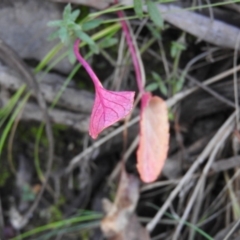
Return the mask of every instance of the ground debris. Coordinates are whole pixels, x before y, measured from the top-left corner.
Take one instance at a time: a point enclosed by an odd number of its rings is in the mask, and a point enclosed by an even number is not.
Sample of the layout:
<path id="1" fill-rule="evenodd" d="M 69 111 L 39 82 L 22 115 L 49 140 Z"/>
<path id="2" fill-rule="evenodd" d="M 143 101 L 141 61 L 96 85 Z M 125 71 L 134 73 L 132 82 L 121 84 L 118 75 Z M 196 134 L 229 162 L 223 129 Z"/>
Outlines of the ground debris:
<path id="1" fill-rule="evenodd" d="M 105 199 L 103 203 L 106 213 L 106 217 L 102 221 L 101 228 L 105 236 L 110 240 L 146 240 L 150 239 L 148 234 L 146 230 L 139 222 L 134 212 L 139 196 L 139 181 L 136 177 L 132 175 L 128 175 L 123 169 L 122 172 L 121 177 L 116 197 L 114 203 L 111 203 L 109 200 Z"/>

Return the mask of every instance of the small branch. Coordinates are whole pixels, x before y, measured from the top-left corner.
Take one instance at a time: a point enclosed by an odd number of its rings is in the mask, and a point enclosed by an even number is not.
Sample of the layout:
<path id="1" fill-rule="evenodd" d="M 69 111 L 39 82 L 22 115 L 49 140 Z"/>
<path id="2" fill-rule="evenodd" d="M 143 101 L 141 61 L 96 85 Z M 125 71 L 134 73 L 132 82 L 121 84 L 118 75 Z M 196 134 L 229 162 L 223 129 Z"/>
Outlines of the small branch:
<path id="1" fill-rule="evenodd" d="M 65 109 L 71 111 L 79 113 L 90 113 L 93 104 L 94 98 L 94 94 L 85 90 L 78 90 L 72 87 L 67 87 L 62 94 L 56 105 L 60 107 Z M 48 73 L 43 78 L 41 73 L 38 78 L 36 75 L 37 80 L 42 80 L 39 82 L 39 86 L 40 90 L 44 97 L 45 101 L 52 105 L 58 93 L 61 89 L 64 83 L 65 79 L 52 73 Z M 0 65 L 0 86 L 2 86 L 6 89 L 13 91 L 16 91 L 24 84 L 24 80 L 8 67 L 4 67 Z M 32 96 L 35 97 L 35 93 L 36 92 L 32 91 Z"/>
<path id="2" fill-rule="evenodd" d="M 118 128 L 102 138 L 94 142 L 91 146 L 87 148 L 82 152 L 81 152 L 72 159 L 71 159 L 67 168 L 65 172 L 68 173 L 69 173 L 80 163 L 82 159 L 90 154 L 96 149 L 120 133 L 123 132 L 126 127 L 129 127 L 139 122 L 140 117 L 138 116 L 134 118 L 125 125 L 123 125 L 119 127 Z"/>
<path id="3" fill-rule="evenodd" d="M 171 193 L 168 198 L 162 206 L 154 217 L 147 225 L 147 229 L 151 232 L 155 227 L 164 214 L 183 187 L 192 176 L 193 174 L 211 153 L 215 147 L 217 142 L 221 139 L 222 136 L 226 129 L 229 125 L 234 120 L 236 112 L 234 112 L 222 126 L 210 141 L 209 143 L 195 161 L 184 176 L 180 181 L 179 183 Z"/>
<path id="4" fill-rule="evenodd" d="M 49 116 L 53 124 L 60 124 L 74 129 L 82 133 L 87 133 L 88 131 L 89 114 L 87 113 L 74 113 L 66 110 L 53 108 L 55 109 L 53 109 L 49 110 Z M 41 110 L 37 104 L 33 103 L 26 103 L 21 116 L 21 120 L 24 121 L 34 121 L 41 122 L 42 120 Z M 0 96 L 0 101 L 3 105 L 4 107 L 9 101 L 9 99 L 4 97 L 5 96 Z"/>
<path id="5" fill-rule="evenodd" d="M 238 155 L 236 156 L 234 156 L 226 159 L 222 159 L 217 161 L 212 164 L 211 169 L 215 172 L 227 171 L 227 170 L 239 167 L 240 165 L 240 156 Z"/>

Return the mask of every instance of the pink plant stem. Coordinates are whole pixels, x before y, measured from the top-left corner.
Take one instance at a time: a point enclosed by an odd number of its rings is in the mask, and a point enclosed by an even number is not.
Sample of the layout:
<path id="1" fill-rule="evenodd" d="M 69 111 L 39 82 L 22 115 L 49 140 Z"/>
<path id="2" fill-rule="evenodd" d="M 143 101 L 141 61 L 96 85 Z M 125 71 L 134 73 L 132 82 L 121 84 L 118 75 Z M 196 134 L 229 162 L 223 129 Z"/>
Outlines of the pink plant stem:
<path id="1" fill-rule="evenodd" d="M 94 84 L 96 88 L 101 87 L 102 87 L 102 85 L 100 81 L 94 72 L 91 67 L 88 63 L 81 55 L 79 51 L 79 49 L 80 39 L 77 39 L 74 44 L 74 53 L 77 59 L 82 65 L 88 73 Z"/>
<path id="2" fill-rule="evenodd" d="M 124 32 L 127 43 L 130 51 L 133 63 L 135 70 L 136 79 L 139 91 L 141 92 L 139 93 L 144 93 L 144 87 L 143 89 L 142 78 L 141 74 L 140 65 L 137 56 L 135 47 L 134 47 L 130 32 L 130 31 L 127 24 L 125 20 L 121 19 L 123 20 L 120 20 L 122 27 L 122 28 Z M 124 18 L 124 14 L 122 11 L 118 11 L 118 17 L 120 18 Z M 118 0 L 115 0 L 116 5 L 118 2 Z"/>

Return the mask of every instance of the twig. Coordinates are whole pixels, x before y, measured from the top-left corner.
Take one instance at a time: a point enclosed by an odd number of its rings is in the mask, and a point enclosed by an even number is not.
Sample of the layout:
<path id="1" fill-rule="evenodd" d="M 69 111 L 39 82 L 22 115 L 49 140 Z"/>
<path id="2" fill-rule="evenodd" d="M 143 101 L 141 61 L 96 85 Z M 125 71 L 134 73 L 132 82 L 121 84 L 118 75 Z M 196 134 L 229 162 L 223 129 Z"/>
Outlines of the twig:
<path id="1" fill-rule="evenodd" d="M 232 228 L 228 233 L 223 240 L 228 240 L 234 232 L 234 230 L 235 232 L 240 223 L 240 219 L 239 218 Z"/>
<path id="2" fill-rule="evenodd" d="M 206 0 L 206 1 L 208 5 L 210 20 L 212 21 L 208 24 L 207 28 L 208 27 L 205 33 L 205 35 L 207 34 L 211 34 L 211 31 L 212 25 L 214 21 L 214 16 L 213 12 L 212 7 L 209 6 L 211 3 L 210 4 L 209 0 Z M 198 37 L 197 43 L 201 42 L 202 40 L 205 36 L 202 36 Z M 191 6 L 194 7 L 194 5 Z"/>
<path id="3" fill-rule="evenodd" d="M 139 138 L 137 135 L 129 147 L 126 151 L 122 159 L 124 160 L 121 160 L 125 163 L 129 157 L 136 148 L 139 142 Z M 115 168 L 110 175 L 108 179 L 109 184 L 110 183 L 113 182 L 113 181 L 120 173 L 122 165 L 122 162 L 120 162 Z"/>
<path id="4" fill-rule="evenodd" d="M 190 61 L 186 66 L 184 70 L 179 70 L 180 73 L 181 71 L 181 79 L 186 78 L 194 83 L 200 88 L 207 92 L 211 95 L 213 96 L 220 101 L 232 107 L 233 108 L 235 108 L 235 104 L 231 101 L 222 96 L 212 89 L 206 86 L 210 84 L 208 82 L 210 79 L 202 83 L 197 80 L 189 75 L 187 73 L 192 65 L 193 64 L 197 61 L 204 57 L 208 54 L 208 52 L 204 52 L 195 58 Z M 191 88 L 193 89 L 188 89 L 179 93 L 175 94 L 172 99 L 173 101 L 175 98 L 179 101 L 183 99 L 179 99 L 177 98 L 181 97 L 182 94 L 184 98 L 199 88 Z M 156 53 L 150 50 L 149 51 L 149 52 L 158 58 L 162 60 Z M 214 49 L 211 51 L 215 51 L 218 49 Z M 169 63 L 170 67 L 171 66 L 173 65 Z"/>
<path id="5" fill-rule="evenodd" d="M 195 83 L 198 87 L 202 89 L 208 93 L 213 96 L 220 101 L 233 108 L 235 108 L 235 104 L 233 102 L 222 96 L 218 93 L 212 89 L 210 88 L 206 85 L 200 82 L 194 78 L 190 76 L 188 76 L 188 79 Z"/>
<path id="6" fill-rule="evenodd" d="M 65 91 L 63 92 L 56 105 L 62 108 L 75 112 L 90 113 L 94 98 L 93 94 L 87 91 L 83 90 L 78 90 L 71 87 L 66 87 Z M 45 76 L 36 76 L 38 83 L 40 79 L 39 87 L 41 92 L 44 96 L 45 101 L 50 103 L 54 103 L 59 91 L 62 91 L 63 86 L 65 83 L 62 84 L 63 78 L 59 77 L 60 76 L 56 77 L 56 74 L 50 73 Z M 14 91 L 18 90 L 23 84 L 24 80 L 15 74 L 13 70 L 8 67 L 4 67 L 0 65 L 0 85 L 4 87 L 9 90 Z M 31 91 L 33 97 L 35 92 Z"/>
<path id="7" fill-rule="evenodd" d="M 201 84 L 204 85 L 209 85 L 216 82 L 221 80 L 226 77 L 230 75 L 235 71 L 237 72 L 240 71 L 240 65 L 239 65 L 235 68 L 233 68 L 217 75 L 208 79 Z M 200 88 L 198 87 L 193 87 L 193 88 L 185 90 L 176 94 L 170 99 L 169 100 L 169 105 L 173 106 L 174 105 L 179 101 L 183 100 L 184 98 L 193 93 Z M 186 77 L 188 78 L 189 76 L 187 75 Z"/>
<path id="8" fill-rule="evenodd" d="M 233 176 L 227 183 L 215 199 L 211 203 L 208 207 L 204 212 L 202 215 L 202 216 L 206 216 L 207 215 L 209 211 L 211 211 L 217 207 L 218 207 L 221 202 L 223 203 L 224 201 L 224 197 L 226 194 L 225 192 L 227 191 L 229 187 L 233 182 L 234 181 L 239 177 L 240 173 L 240 169 L 238 169 Z"/>
<path id="9" fill-rule="evenodd" d="M 189 11 L 186 10 L 173 4 L 158 4 L 158 8 L 164 20 L 172 24 L 180 29 L 193 35 L 205 41 L 213 44 L 218 46 L 225 47 L 233 49 L 235 48 L 237 36 L 239 32 L 238 28 L 231 25 L 225 23 L 219 20 L 214 19 L 214 21 L 208 17 L 202 15 L 195 12 Z M 129 5 L 132 0 L 125 1 L 125 5 Z M 212 25 L 211 29 L 209 29 L 208 25 Z M 144 9 L 146 12 L 147 10 L 145 7 Z"/>
<path id="10" fill-rule="evenodd" d="M 222 136 L 222 131 L 223 127 L 225 130 L 225 125 L 228 125 L 230 120 L 235 117 L 235 113 L 231 115 L 231 116 L 225 123 L 218 131 L 214 136 L 209 143 L 195 161 L 190 168 L 183 178 L 181 179 L 179 183 L 176 187 L 170 194 L 168 198 L 160 209 L 154 217 L 147 225 L 147 230 L 151 232 L 155 227 L 158 222 L 162 217 L 166 210 L 167 210 L 174 199 L 181 190 L 187 181 L 192 177 L 193 173 L 197 170 L 199 166 L 206 158 L 211 152 L 214 147 L 220 136 Z"/>
<path id="11" fill-rule="evenodd" d="M 180 79 L 184 79 L 188 73 L 193 64 L 194 64 L 200 60 L 206 57 L 210 54 L 212 54 L 220 49 L 216 47 L 215 48 L 211 48 L 211 49 L 200 54 L 191 59 L 187 64 L 183 70 L 181 74 L 181 75 Z"/>
<path id="12" fill-rule="evenodd" d="M 235 168 L 240 166 L 240 155 L 236 155 L 238 156 L 234 156 L 227 159 L 223 159 L 219 160 L 212 165 L 211 168 L 214 172 L 218 172 L 225 171 L 230 169 Z"/>
<path id="13" fill-rule="evenodd" d="M 237 73 L 235 70 L 233 74 L 234 91 L 235 106 L 236 112 L 236 124 L 238 132 L 240 130 L 239 117 L 239 107 L 238 90 L 238 86 Z M 238 52 L 240 43 L 240 31 L 239 33 L 236 42 L 236 46 L 235 46 L 233 62 L 234 69 L 236 69 L 238 56 Z"/>
<path id="14" fill-rule="evenodd" d="M 228 4 L 223 7 L 236 11 L 238 13 L 240 13 L 240 6 L 239 5 L 235 3 L 230 3 L 232 4 Z M 226 2 L 230 2 L 228 0 L 224 0 Z"/>
<path id="15" fill-rule="evenodd" d="M 32 73 L 18 55 L 1 39 L 0 40 L 0 53 L 3 60 L 10 66 L 17 69 L 17 70 L 23 77 L 31 89 L 33 89 L 35 93 L 37 100 L 42 111 L 43 116 L 46 126 L 46 132 L 48 140 L 49 146 L 48 154 L 47 167 L 45 178 L 45 182 L 44 182 L 40 191 L 29 210 L 28 210 L 24 216 L 24 218 L 28 219 L 33 213 L 37 207 L 40 200 L 46 187 L 48 179 L 49 179 L 51 173 L 51 169 L 53 161 L 54 153 L 54 140 L 51 125 L 50 119 L 49 117 L 47 108 L 46 103 L 39 89 L 38 84 L 33 74 Z"/>
<path id="16" fill-rule="evenodd" d="M 81 160 L 88 155 L 92 153 L 93 150 L 99 147 L 110 139 L 112 138 L 123 131 L 125 127 L 125 125 L 122 125 L 122 126 L 113 131 L 99 140 L 95 141 L 93 145 L 92 145 L 76 156 L 71 160 L 65 172 L 67 173 L 71 172 L 74 168 L 74 167 L 78 165 Z M 133 125 L 139 121 L 139 116 L 137 116 L 127 123 L 127 127 L 129 127 Z"/>
<path id="17" fill-rule="evenodd" d="M 61 109 L 52 109 L 50 110 L 49 111 L 49 115 L 52 123 L 64 125 L 74 129 L 85 134 L 88 130 L 89 114 L 83 113 L 76 113 Z M 21 117 L 21 120 L 28 121 L 35 121 L 40 122 L 42 121 L 41 110 L 37 104 L 28 102 L 30 103 L 26 103 Z M 5 97 L 0 96 L 0 100 L 5 106 L 9 100 L 8 98 L 3 98 Z"/>
<path id="18" fill-rule="evenodd" d="M 155 189 L 156 188 L 157 188 L 170 185 L 177 185 L 179 183 L 180 179 L 173 179 L 169 180 L 159 181 L 149 184 L 147 184 L 141 187 L 140 191 L 143 192 Z"/>
<path id="19" fill-rule="evenodd" d="M 182 228 L 183 224 L 183 223 L 187 218 L 194 204 L 194 208 L 194 211 L 191 223 L 195 224 L 203 201 L 203 190 L 205 185 L 206 179 L 207 176 L 212 164 L 215 159 L 218 152 L 221 147 L 226 139 L 234 129 L 234 120 L 236 113 L 236 112 L 233 113 L 225 123 L 219 130 L 219 137 L 220 138 L 216 139 L 215 146 L 204 168 L 201 176 L 188 203 L 183 215 L 178 226 L 174 235 L 173 240 L 177 240 L 177 238 Z M 189 239 L 194 239 L 193 237 L 195 233 L 195 232 L 191 230 L 190 233 Z M 195 200 L 197 200 L 195 204 Z"/>

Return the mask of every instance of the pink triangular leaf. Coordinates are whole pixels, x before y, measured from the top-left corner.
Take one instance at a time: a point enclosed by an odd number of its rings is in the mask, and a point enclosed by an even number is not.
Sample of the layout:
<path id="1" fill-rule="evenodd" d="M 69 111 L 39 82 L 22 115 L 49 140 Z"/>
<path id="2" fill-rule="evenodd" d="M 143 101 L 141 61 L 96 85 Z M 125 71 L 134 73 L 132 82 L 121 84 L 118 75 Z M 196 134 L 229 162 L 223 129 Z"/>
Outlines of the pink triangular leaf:
<path id="1" fill-rule="evenodd" d="M 129 114 L 133 107 L 134 96 L 135 92 L 125 91 L 121 92 L 113 91 L 109 91 L 97 85 L 96 90 L 95 100 L 90 120 L 89 134 L 95 139 L 101 131 L 120 120 L 124 118 Z"/>
<path id="2" fill-rule="evenodd" d="M 84 67 L 88 73 L 92 80 L 94 84 L 96 93 L 95 97 L 95 101 L 94 103 L 90 120 L 89 134 L 95 139 L 102 130 L 108 127 L 118 121 L 124 118 L 129 114 L 133 107 L 134 95 L 136 93 L 128 91 L 123 92 L 109 91 L 103 88 L 101 83 L 96 75 L 87 61 L 83 58 L 78 50 L 80 41 L 80 39 L 77 39 L 74 44 L 74 51 L 75 55 L 78 60 Z"/>

